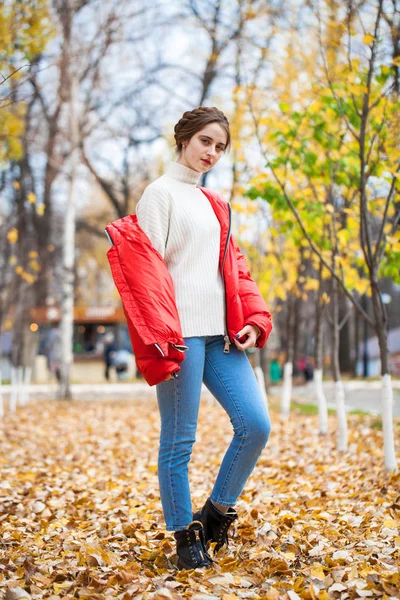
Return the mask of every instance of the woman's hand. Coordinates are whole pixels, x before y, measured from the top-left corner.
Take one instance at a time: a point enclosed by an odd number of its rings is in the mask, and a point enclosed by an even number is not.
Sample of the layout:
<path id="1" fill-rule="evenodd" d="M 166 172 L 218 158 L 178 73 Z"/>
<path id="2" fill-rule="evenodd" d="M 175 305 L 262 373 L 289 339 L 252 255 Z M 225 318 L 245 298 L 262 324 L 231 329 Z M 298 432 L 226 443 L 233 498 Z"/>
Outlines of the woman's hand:
<path id="1" fill-rule="evenodd" d="M 244 343 L 240 343 L 235 337 L 234 340 L 235 344 L 238 349 L 243 351 L 249 348 L 255 347 L 256 342 L 259 335 L 260 335 L 261 331 L 257 326 L 251 325 L 246 325 L 243 329 L 239 331 L 236 337 L 241 337 L 245 335 L 248 336 Z"/>

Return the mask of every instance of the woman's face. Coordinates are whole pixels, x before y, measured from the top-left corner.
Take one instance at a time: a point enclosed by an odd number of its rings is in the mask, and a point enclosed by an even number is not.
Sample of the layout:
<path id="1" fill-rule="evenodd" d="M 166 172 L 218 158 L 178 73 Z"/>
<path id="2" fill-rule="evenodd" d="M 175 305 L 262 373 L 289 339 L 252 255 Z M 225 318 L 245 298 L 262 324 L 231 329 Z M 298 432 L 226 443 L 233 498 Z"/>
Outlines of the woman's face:
<path id="1" fill-rule="evenodd" d="M 194 170 L 201 173 L 209 171 L 219 160 L 223 154 L 227 144 L 227 135 L 223 128 L 217 123 L 210 123 L 193 135 L 189 141 L 183 142 L 184 146 L 177 162 Z"/>

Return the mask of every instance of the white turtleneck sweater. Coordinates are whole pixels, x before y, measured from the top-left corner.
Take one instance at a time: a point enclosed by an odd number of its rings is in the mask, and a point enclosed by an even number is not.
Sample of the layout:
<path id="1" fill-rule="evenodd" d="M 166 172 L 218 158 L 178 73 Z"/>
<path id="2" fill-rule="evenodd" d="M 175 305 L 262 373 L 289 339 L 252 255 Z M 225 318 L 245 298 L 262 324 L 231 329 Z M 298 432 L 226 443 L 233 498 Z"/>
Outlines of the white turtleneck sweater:
<path id="1" fill-rule="evenodd" d="M 149 238 L 153 246 L 163 256 L 174 283 L 176 303 L 181 324 L 183 337 L 214 335 L 225 334 L 225 290 L 219 270 L 220 235 L 220 224 L 208 199 L 196 186 L 201 174 L 176 162 L 171 162 L 163 175 L 147 186 L 136 207 L 136 213 L 139 225 Z"/>

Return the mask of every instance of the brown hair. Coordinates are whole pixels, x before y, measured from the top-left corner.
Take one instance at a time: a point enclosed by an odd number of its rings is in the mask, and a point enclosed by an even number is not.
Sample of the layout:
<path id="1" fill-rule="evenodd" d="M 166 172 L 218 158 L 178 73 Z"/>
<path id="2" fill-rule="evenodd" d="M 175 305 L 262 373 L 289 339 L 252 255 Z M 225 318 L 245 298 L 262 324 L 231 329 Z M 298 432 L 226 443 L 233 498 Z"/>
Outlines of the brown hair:
<path id="1" fill-rule="evenodd" d="M 227 142 L 225 150 L 230 147 L 230 138 L 229 123 L 227 118 L 222 111 L 215 107 L 209 107 L 201 106 L 191 111 L 184 112 L 181 118 L 175 126 L 174 128 L 177 151 L 179 154 L 182 149 L 182 143 L 185 141 L 190 140 L 193 135 L 202 129 L 208 124 L 216 122 L 224 129 L 227 135 Z"/>

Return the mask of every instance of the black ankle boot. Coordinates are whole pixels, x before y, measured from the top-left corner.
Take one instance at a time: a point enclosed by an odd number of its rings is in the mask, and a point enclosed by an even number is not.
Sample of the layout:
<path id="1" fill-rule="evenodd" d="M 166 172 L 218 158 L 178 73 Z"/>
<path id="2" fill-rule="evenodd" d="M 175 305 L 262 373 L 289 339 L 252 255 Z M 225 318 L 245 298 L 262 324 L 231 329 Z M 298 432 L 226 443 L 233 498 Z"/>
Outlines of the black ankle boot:
<path id="1" fill-rule="evenodd" d="M 178 569 L 194 569 L 200 567 L 210 567 L 213 561 L 208 554 L 205 547 L 204 530 L 201 522 L 194 520 L 183 530 L 175 531 L 174 536 L 177 543 L 176 547 L 178 558 L 177 565 Z"/>
<path id="2" fill-rule="evenodd" d="M 209 497 L 202 509 L 193 514 L 193 519 L 203 522 L 204 529 L 205 545 L 209 542 L 217 542 L 213 552 L 216 553 L 225 543 L 228 547 L 228 538 L 227 533 L 230 526 L 238 517 L 237 513 L 231 506 L 226 513 L 224 513 L 214 506 Z"/>

